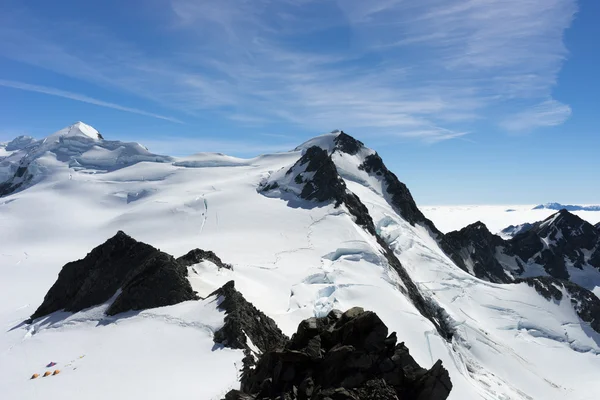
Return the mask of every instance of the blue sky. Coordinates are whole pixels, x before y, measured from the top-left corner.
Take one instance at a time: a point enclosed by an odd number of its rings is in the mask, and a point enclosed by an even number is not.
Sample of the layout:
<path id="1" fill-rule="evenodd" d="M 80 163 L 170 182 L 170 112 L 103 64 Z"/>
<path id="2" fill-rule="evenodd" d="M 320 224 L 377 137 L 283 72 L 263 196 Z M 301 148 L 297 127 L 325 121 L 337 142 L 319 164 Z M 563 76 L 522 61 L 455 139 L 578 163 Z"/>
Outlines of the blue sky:
<path id="1" fill-rule="evenodd" d="M 22 134 L 43 137 L 79 119 L 97 128 L 109 139 L 140 141 L 154 151 L 178 156 L 203 151 L 217 151 L 244 156 L 292 148 L 308 138 L 335 129 L 343 129 L 379 152 L 388 166 L 410 187 L 419 204 L 483 204 L 560 202 L 571 203 L 600 203 L 598 176 L 600 69 L 600 2 L 593 0 L 418 0 L 181 0 L 29 1 L 3 0 L 0 5 L 0 141 Z"/>

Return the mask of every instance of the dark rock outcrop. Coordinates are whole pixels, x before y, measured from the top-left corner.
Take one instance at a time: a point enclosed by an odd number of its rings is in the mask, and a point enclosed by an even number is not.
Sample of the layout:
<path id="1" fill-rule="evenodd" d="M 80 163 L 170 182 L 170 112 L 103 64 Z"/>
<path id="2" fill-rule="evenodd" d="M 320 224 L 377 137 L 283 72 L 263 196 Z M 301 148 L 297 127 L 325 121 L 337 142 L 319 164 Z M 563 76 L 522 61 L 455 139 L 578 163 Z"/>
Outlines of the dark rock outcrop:
<path id="1" fill-rule="evenodd" d="M 83 259 L 66 264 L 60 272 L 57 280 L 47 293 L 43 302 L 31 317 L 33 319 L 61 310 L 75 312 L 104 303 L 116 295 L 106 314 L 112 315 L 131 310 L 140 310 L 176 304 L 183 301 L 197 299 L 196 293 L 192 289 L 187 277 L 187 269 L 171 256 L 158 250 L 147 244 L 137 241 L 120 230 L 116 235 L 94 249 Z"/>
<path id="2" fill-rule="evenodd" d="M 598 223 L 594 225 L 595 229 L 599 231 L 600 231 L 600 222 L 598 222 Z"/>
<path id="3" fill-rule="evenodd" d="M 220 268 L 232 269 L 231 265 L 223 262 L 215 253 L 211 251 L 207 251 L 196 248 L 190 251 L 184 255 L 177 258 L 177 261 L 184 266 L 188 267 L 206 260 L 212 262 Z"/>
<path id="4" fill-rule="evenodd" d="M 484 224 L 480 222 L 476 222 L 458 231 L 451 232 L 446 235 L 446 240 L 456 251 L 449 255 L 457 264 L 464 262 L 470 266 L 475 276 L 492 282 L 501 283 L 507 283 L 512 281 L 511 276 L 507 274 L 503 267 L 496 258 L 497 248 L 502 248 L 505 244 L 504 240 L 498 236 L 491 233 Z"/>
<path id="5" fill-rule="evenodd" d="M 364 148 L 364 144 L 360 141 L 345 133 L 342 130 L 334 140 L 336 150 L 352 155 L 357 154 L 360 150 L 360 149 Z"/>
<path id="6" fill-rule="evenodd" d="M 214 334 L 214 341 L 227 347 L 252 351 L 247 340 L 247 338 L 262 352 L 283 348 L 288 339 L 281 331 L 273 320 L 260 311 L 244 298 L 242 294 L 235 289 L 234 281 L 230 281 L 210 295 L 208 297 L 216 296 L 219 303 L 219 308 L 225 312 L 224 326 Z"/>
<path id="7" fill-rule="evenodd" d="M 306 150 L 304 154 L 293 167 L 287 171 L 288 176 L 296 171 L 300 171 L 294 178 L 296 182 L 304 184 L 300 197 L 307 200 L 314 200 L 320 202 L 335 201 L 337 207 L 343 201 L 342 197 L 346 191 L 346 186 L 343 180 L 339 177 L 336 167 L 327 151 L 317 146 L 312 146 Z M 311 179 L 304 179 L 302 175 L 303 172 L 314 173 Z"/>
<path id="8" fill-rule="evenodd" d="M 590 291 L 579 286 L 571 282 L 558 279 L 551 277 L 546 276 L 542 277 L 537 277 L 521 279 L 516 280 L 515 283 L 520 283 L 524 282 L 535 289 L 540 295 L 549 300 L 562 301 L 564 296 L 561 288 L 565 289 L 570 297 L 570 302 L 581 319 L 589 324 L 596 332 L 600 333 L 600 299 Z"/>
<path id="9" fill-rule="evenodd" d="M 420 223 L 428 227 L 434 233 L 439 234 L 439 232 L 432 222 L 424 216 L 417 206 L 409 190 L 405 184 L 399 181 L 396 175 L 387 168 L 378 154 L 374 153 L 366 157 L 364 162 L 358 168 L 368 173 L 382 178 L 385 183 L 387 193 L 390 197 L 389 202 L 404 219 L 413 225 Z"/>
<path id="10" fill-rule="evenodd" d="M 422 400 L 445 400 L 453 387 L 449 376 L 439 360 L 430 370 L 423 369 L 416 363 L 403 343 L 397 344 L 396 332 L 388 335 L 388 328 L 375 313 L 357 307 L 342 313 L 336 310 L 322 318 L 311 318 L 302 322 L 284 349 L 270 351 L 260 356 L 254 367 L 243 371 L 240 391 L 231 391 L 225 398 L 229 400 L 256 399 L 275 399 L 324 400 L 328 399 L 369 400 L 415 399 Z"/>

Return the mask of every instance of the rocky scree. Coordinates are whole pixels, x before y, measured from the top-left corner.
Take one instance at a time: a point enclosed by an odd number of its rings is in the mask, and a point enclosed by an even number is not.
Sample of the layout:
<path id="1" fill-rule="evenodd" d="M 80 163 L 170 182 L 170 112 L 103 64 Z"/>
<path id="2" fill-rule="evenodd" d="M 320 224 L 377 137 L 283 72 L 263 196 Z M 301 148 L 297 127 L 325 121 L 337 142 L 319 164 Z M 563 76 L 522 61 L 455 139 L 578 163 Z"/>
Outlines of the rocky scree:
<path id="1" fill-rule="evenodd" d="M 242 371 L 241 390 L 232 390 L 226 395 L 225 400 L 259 399 L 338 400 L 391 400 L 396 399 L 445 400 L 453 387 L 448 374 L 439 359 L 429 371 L 422 368 L 416 363 L 403 343 L 398 344 L 395 331 L 388 335 L 388 328 L 375 313 L 355 307 L 342 314 L 339 310 L 332 310 L 327 317 L 311 318 L 300 323 L 297 331 L 283 349 L 269 351 L 259 357 L 255 365 Z"/>
<path id="2" fill-rule="evenodd" d="M 68 263 L 61 270 L 57 280 L 47 293 L 43 302 L 31 317 L 33 319 L 61 310 L 75 312 L 107 302 L 120 290 L 120 292 L 106 311 L 109 316 L 131 310 L 140 310 L 176 304 L 188 300 L 198 299 L 187 278 L 187 268 L 178 262 L 171 256 L 149 245 L 135 240 L 120 230 L 116 235 L 94 249 L 83 259 Z"/>

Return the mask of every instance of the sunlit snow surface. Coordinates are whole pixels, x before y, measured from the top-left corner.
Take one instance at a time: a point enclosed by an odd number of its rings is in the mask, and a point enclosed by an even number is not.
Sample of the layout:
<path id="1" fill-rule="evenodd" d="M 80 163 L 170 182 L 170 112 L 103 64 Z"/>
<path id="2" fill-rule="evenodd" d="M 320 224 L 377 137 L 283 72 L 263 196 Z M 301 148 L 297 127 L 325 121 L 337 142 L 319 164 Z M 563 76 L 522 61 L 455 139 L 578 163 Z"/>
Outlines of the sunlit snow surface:
<path id="1" fill-rule="evenodd" d="M 559 304 L 547 301 L 526 285 L 494 285 L 469 276 L 451 263 L 424 228 L 411 226 L 395 214 L 381 194 L 381 183 L 362 175 L 348 157 L 334 156 L 348 185 L 365 202 L 381 235 L 388 241 L 421 290 L 444 306 L 455 322 L 457 333 L 452 343 L 446 343 L 399 290 L 401 280 L 388 267 L 374 238 L 358 227 L 344 209 L 268 197 L 257 192 L 257 187 L 273 173 L 293 165 L 301 155 L 300 151 L 242 160 L 217 154 L 203 154 L 169 163 L 143 162 L 107 173 L 91 174 L 84 170 L 53 174 L 27 190 L 0 199 L 0 350 L 0 392 L 5 399 L 55 398 L 60 399 L 147 399 L 182 398 L 219 399 L 236 384 L 242 356 L 241 352 L 213 346 L 212 333 L 223 323 L 214 298 L 109 318 L 102 317 L 102 306 L 73 315 L 54 314 L 29 326 L 20 323 L 35 311 L 65 263 L 80 258 L 119 230 L 178 257 L 195 247 L 213 251 L 225 262 L 233 264 L 234 271 L 220 270 L 209 262 L 190 267 L 189 280 L 202 297 L 232 278 L 248 300 L 274 319 L 286 334 L 291 335 L 303 318 L 324 315 L 333 308 L 345 309 L 357 305 L 376 311 L 423 366 L 428 368 L 440 357 L 449 371 L 454 387 L 450 399 L 595 399 L 600 390 L 600 336 L 579 321 L 569 304 L 568 296 Z M 33 373 L 43 373 L 48 362 L 58 362 L 59 376 L 28 380 Z M 497 230 L 517 221 L 508 220 L 491 228 Z M 449 229 L 429 215 L 442 230 Z"/>

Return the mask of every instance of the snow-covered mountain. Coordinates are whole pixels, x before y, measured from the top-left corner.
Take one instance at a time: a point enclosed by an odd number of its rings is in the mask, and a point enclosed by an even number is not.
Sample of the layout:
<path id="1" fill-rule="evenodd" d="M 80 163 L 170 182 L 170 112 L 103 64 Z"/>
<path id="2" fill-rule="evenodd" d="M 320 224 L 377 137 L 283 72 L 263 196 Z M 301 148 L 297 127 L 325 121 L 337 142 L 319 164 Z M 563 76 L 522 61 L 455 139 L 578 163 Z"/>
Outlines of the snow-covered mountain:
<path id="1" fill-rule="evenodd" d="M 568 211 L 600 211 L 600 205 L 564 205 L 559 203 L 553 202 L 554 203 L 549 203 L 538 205 L 533 208 L 534 210 L 543 209 L 547 209 L 554 210 L 558 211 L 564 209 Z"/>
<path id="2" fill-rule="evenodd" d="M 150 153 L 146 148 L 137 143 L 126 143 L 118 141 L 106 141 L 98 131 L 82 122 L 78 122 L 39 141 L 27 136 L 20 136 L 4 146 L 4 155 L 0 154 L 0 196 L 4 196 L 23 189 L 40 181 L 47 175 L 68 174 L 70 170 L 84 170 L 88 173 L 116 170 L 142 161 L 165 162 L 173 161 L 170 157 L 161 156 Z"/>
<path id="3" fill-rule="evenodd" d="M 317 137 L 288 152 L 243 159 L 205 153 L 180 159 L 151 154 L 142 145 L 104 141 L 92 127 L 79 123 L 41 141 L 20 140 L 0 160 L 4 192 L 0 200 L 0 294 L 0 320 L 5 328 L 0 337 L 0 391 L 8 398 L 177 398 L 221 399 L 233 388 L 252 394 L 258 385 L 279 385 L 279 378 L 294 382 L 306 369 L 289 370 L 285 361 L 310 362 L 326 371 L 344 371 L 338 392 L 399 390 L 398 376 L 406 377 L 406 393 L 423 393 L 425 382 L 448 390 L 443 371 L 447 369 L 451 387 L 449 399 L 593 399 L 600 389 L 600 342 L 597 297 L 576 284 L 575 272 L 593 267 L 594 253 L 588 227 L 561 213 L 524 233 L 519 254 L 496 257 L 506 241 L 489 233 L 483 224 L 468 228 L 464 234 L 442 234 L 417 206 L 407 187 L 388 169 L 376 152 L 342 131 Z M 537 264 L 542 275 L 549 252 L 575 258 L 565 265 L 570 281 L 509 275 L 505 257 Z M 56 376 L 28 380 L 33 373 L 43 373 L 51 360 L 61 372 Z M 287 346 L 284 352 L 269 354 L 269 342 Z M 497 266 L 510 278 L 493 284 Z M 354 332 L 365 341 L 343 342 L 352 335 L 331 332 Z M 364 357 L 366 353 L 394 360 L 392 364 Z M 293 391 L 306 393 L 308 385 L 299 384 Z M 541 239 L 543 248 L 525 258 L 538 244 Z M 163 293 L 162 281 L 174 288 Z M 131 237 L 151 246 L 133 244 Z M 356 373 L 367 364 L 369 373 Z"/>
<path id="4" fill-rule="evenodd" d="M 521 229 L 510 240 L 504 240 L 500 237 L 492 234 L 482 223 L 476 223 L 468 226 L 459 231 L 451 232 L 446 235 L 452 242 L 453 249 L 448 252 L 458 264 L 462 261 L 469 266 L 469 272 L 481 278 L 496 282 L 512 282 L 516 277 L 550 276 L 558 279 L 571 281 L 592 291 L 600 284 L 600 232 L 591 224 L 566 210 L 561 210 L 543 221 L 538 222 L 525 229 Z"/>

